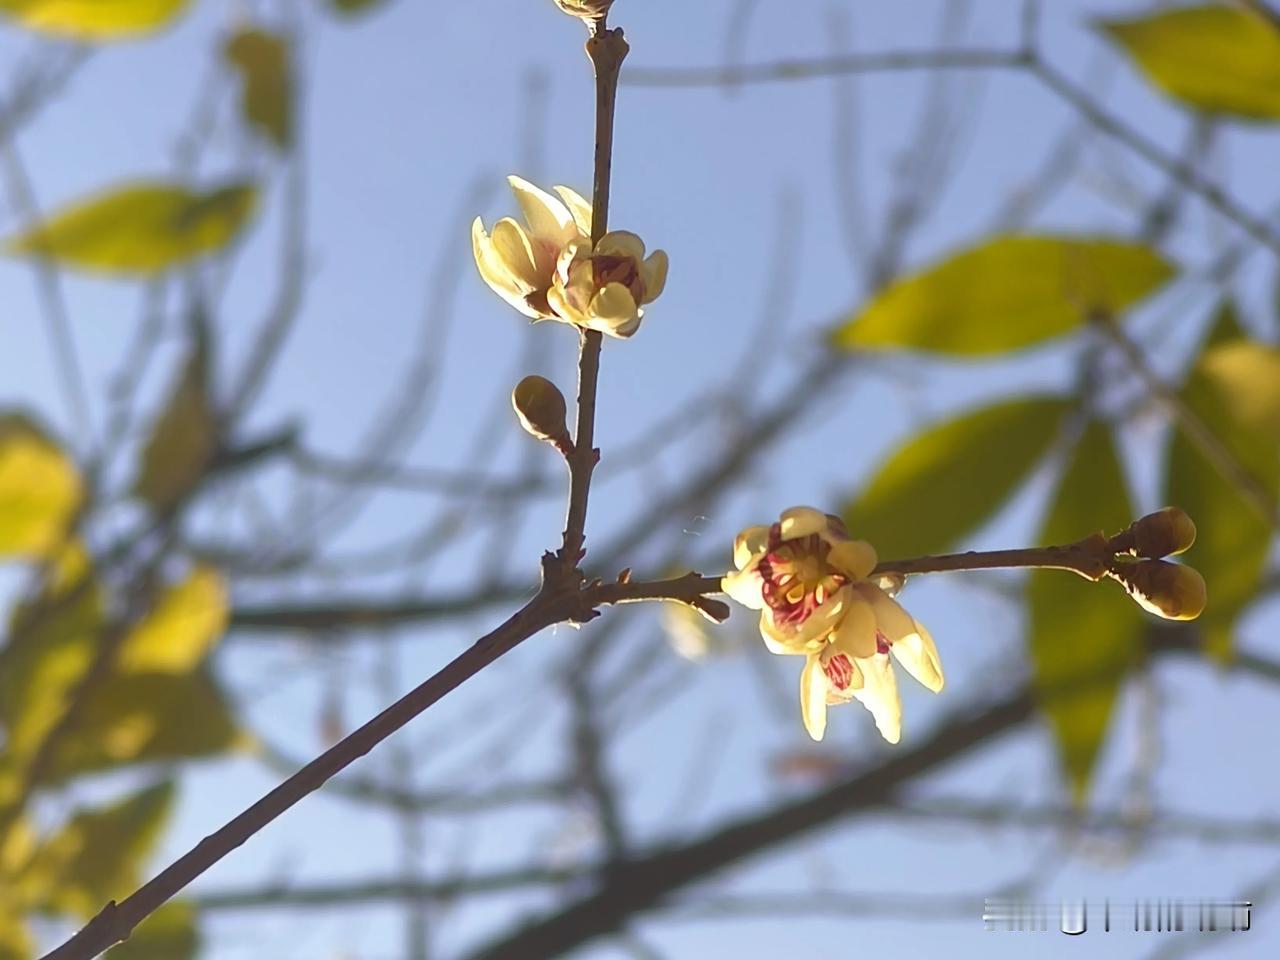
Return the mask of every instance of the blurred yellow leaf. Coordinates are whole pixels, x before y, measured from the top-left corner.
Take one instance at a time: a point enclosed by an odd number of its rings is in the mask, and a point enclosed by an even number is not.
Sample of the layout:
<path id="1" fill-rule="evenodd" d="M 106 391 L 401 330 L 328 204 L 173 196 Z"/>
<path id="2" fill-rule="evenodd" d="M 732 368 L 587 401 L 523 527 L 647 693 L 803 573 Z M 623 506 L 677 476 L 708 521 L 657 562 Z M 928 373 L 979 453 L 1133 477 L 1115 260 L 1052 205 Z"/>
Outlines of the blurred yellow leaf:
<path id="1" fill-rule="evenodd" d="M 82 482 L 75 466 L 62 450 L 25 415 L 17 413 L 0 414 L 0 558 L 11 556 L 43 558 L 63 541 L 83 495 Z"/>
<path id="2" fill-rule="evenodd" d="M 31 960 L 35 955 L 34 943 L 27 927 L 19 911 L 15 910 L 10 903 L 0 900 L 0 960 Z M 0 881 L 1 888 L 4 881 Z"/>
<path id="3" fill-rule="evenodd" d="M 197 924 L 197 912 L 190 903 L 183 901 L 171 901 L 158 909 L 138 926 L 128 940 L 109 950 L 105 956 L 110 960 L 192 960 L 199 951 L 201 940 Z"/>
<path id="4" fill-rule="evenodd" d="M 226 59 L 241 73 L 242 89 L 242 111 L 247 121 L 261 131 L 282 151 L 293 142 L 293 97 L 290 49 L 286 40 L 277 35 L 254 28 L 244 28 L 229 38 L 224 49 Z"/>
<path id="5" fill-rule="evenodd" d="M 1074 405 L 1063 397 L 1035 396 L 1003 401 L 930 426 L 897 449 L 879 468 L 860 495 L 845 507 L 842 515 L 851 534 L 872 544 L 883 557 L 901 557 L 939 552 L 949 548 L 990 519 L 1039 463 L 1057 438 L 1063 418 Z"/>
<path id="6" fill-rule="evenodd" d="M 889 285 L 857 314 L 834 333 L 834 344 L 849 349 L 902 348 L 970 356 L 995 354 L 1026 347 L 1078 330 L 1093 309 L 1117 314 L 1156 290 L 1175 274 L 1175 268 L 1154 249 L 1128 241 L 1100 238 L 1053 236 L 1006 236 L 990 240 Z"/>
<path id="7" fill-rule="evenodd" d="M 135 494 L 149 502 L 155 510 L 162 512 L 174 506 L 194 488 L 213 457 L 217 444 L 217 422 L 210 403 L 208 361 L 204 340 L 200 338 L 170 388 L 166 405 L 152 426 L 150 436 L 143 451 L 140 471 L 133 488 Z"/>
<path id="8" fill-rule="evenodd" d="M 131 764 L 164 762 L 200 758 L 222 753 L 245 744 L 222 692 L 205 670 L 186 674 L 156 673 L 119 674 L 95 689 L 85 701 L 79 725 L 61 741 L 43 783 L 60 783 L 69 777 Z"/>
<path id="9" fill-rule="evenodd" d="M 217 570 L 197 566 L 186 579 L 166 589 L 158 598 L 154 607 L 123 641 L 119 652 L 118 669 L 126 673 L 188 673 L 199 665 L 227 627 L 228 605 L 225 583 Z"/>
<path id="10" fill-rule="evenodd" d="M 1039 699 L 1057 741 L 1061 762 L 1076 802 L 1082 804 L 1124 676 L 1140 652 L 1145 623 L 1138 607 L 1113 582 L 1090 582 L 1068 572 L 1051 570 L 1032 572 L 1028 580 L 1028 626 L 1033 675 Z M 1072 542 L 1096 531 L 1118 532 L 1133 518 L 1125 479 L 1108 426 L 1095 420 L 1086 428 L 1062 477 L 1039 538 L 1044 545 Z"/>
<path id="11" fill-rule="evenodd" d="M 239 233 L 257 206 L 257 188 L 249 183 L 237 183 L 206 192 L 197 192 L 176 184 L 149 181 L 129 184 L 97 195 L 62 210 L 5 244 L 5 252 L 12 255 L 31 255 L 45 257 L 88 270 L 119 274 L 152 275 L 227 246 Z"/>
<path id="12" fill-rule="evenodd" d="M 77 544 L 65 548 L 59 556 L 39 597 L 34 602 L 16 607 L 11 618 L 8 641 L 0 653 L 0 721 L 6 730 L 6 751 L 11 762 L 29 758 L 51 727 L 61 719 L 70 695 L 92 663 L 105 616 L 103 592 L 96 581 L 83 547 Z"/>
<path id="13" fill-rule="evenodd" d="M 1280 119 L 1280 32 L 1256 14 L 1218 4 L 1206 4 L 1160 11 L 1134 19 L 1101 21 L 1099 26 L 1128 52 L 1155 86 L 1195 109 L 1255 120 L 1270 121 Z"/>
<path id="14" fill-rule="evenodd" d="M 1274 532 L 1251 500 L 1175 425 L 1169 446 L 1165 499 L 1185 509 L 1197 524 L 1197 541 L 1184 558 L 1205 577 L 1210 602 L 1198 622 L 1209 652 L 1219 658 L 1230 657 L 1235 621 L 1257 594 L 1263 578 Z M 1274 348 L 1243 339 L 1237 326 L 1226 327 L 1220 319 L 1184 386 L 1182 398 L 1244 469 L 1275 499 L 1280 489 L 1280 363 Z"/>
<path id="15" fill-rule="evenodd" d="M 153 849 L 172 806 L 174 791 L 173 782 L 167 781 L 152 786 L 103 808 L 81 811 L 39 847 L 26 871 L 29 879 L 46 893 L 38 907 L 42 910 L 85 918 L 96 914 L 109 900 L 123 898 L 139 885 L 141 870 Z"/>
<path id="16" fill-rule="evenodd" d="M 188 5 L 189 0 L 0 0 L 0 13 L 10 16 L 27 28 L 84 42 L 115 40 L 154 31 L 168 24 Z"/>

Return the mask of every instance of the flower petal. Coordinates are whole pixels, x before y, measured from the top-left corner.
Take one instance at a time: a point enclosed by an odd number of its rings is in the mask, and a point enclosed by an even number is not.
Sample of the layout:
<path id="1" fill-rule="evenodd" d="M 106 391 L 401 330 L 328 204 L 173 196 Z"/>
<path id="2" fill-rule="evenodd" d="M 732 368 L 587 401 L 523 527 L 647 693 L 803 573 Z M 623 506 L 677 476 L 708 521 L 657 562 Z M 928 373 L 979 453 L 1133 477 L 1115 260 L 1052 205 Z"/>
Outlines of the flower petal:
<path id="1" fill-rule="evenodd" d="M 859 595 L 851 593 L 848 603 L 834 635 L 833 650 L 840 652 L 857 659 L 862 659 L 873 656 L 876 652 L 876 618 L 871 608 Z"/>
<path id="2" fill-rule="evenodd" d="M 734 550 L 734 559 L 735 565 L 739 570 L 744 569 L 751 560 L 767 550 L 769 535 L 769 526 L 757 525 L 746 528 L 735 537 Z"/>
<path id="3" fill-rule="evenodd" d="M 580 232 L 589 238 L 592 230 L 592 205 L 575 191 L 565 186 L 555 186 L 555 190 L 563 200 L 568 208 Z"/>
<path id="4" fill-rule="evenodd" d="M 863 677 L 863 686 L 853 694 L 873 715 L 877 728 L 887 742 L 894 744 L 900 741 L 901 721 L 901 704 L 891 663 L 887 654 L 878 654 L 859 662 Z"/>
<path id="5" fill-rule="evenodd" d="M 531 183 L 517 176 L 509 176 L 508 181 L 534 236 L 562 242 L 578 231 L 570 212 L 562 202 Z"/>
<path id="6" fill-rule="evenodd" d="M 621 283 L 609 282 L 591 299 L 588 326 L 614 336 L 627 336 L 634 332 L 635 323 L 638 319 L 638 307 L 629 289 Z"/>
<path id="7" fill-rule="evenodd" d="M 669 266 L 668 255 L 662 250 L 656 250 L 640 265 L 640 273 L 644 288 L 643 302 L 648 303 L 657 299 L 664 292 Z"/>
<path id="8" fill-rule="evenodd" d="M 940 692 L 943 688 L 945 681 L 937 649 L 929 632 L 917 621 L 913 620 L 914 632 L 893 643 L 891 647 L 892 653 L 902 666 L 919 682 L 934 693 Z"/>
<path id="9" fill-rule="evenodd" d="M 525 285 L 514 278 L 498 254 L 490 237 L 485 232 L 480 218 L 475 219 L 472 229 L 473 252 L 479 272 L 489 287 L 510 305 L 529 318 L 538 319 L 541 315 L 528 304 L 525 298 L 526 292 Z"/>
<path id="10" fill-rule="evenodd" d="M 891 644 L 915 633 L 916 622 L 898 603 L 873 584 L 863 582 L 854 584 L 853 588 L 869 603 L 876 617 L 878 629 Z"/>
<path id="11" fill-rule="evenodd" d="M 762 609 L 765 604 L 762 593 L 763 579 L 753 565 L 739 571 L 726 574 L 720 582 L 725 593 L 738 603 L 750 609 L 757 610 Z"/>
<path id="12" fill-rule="evenodd" d="M 496 254 L 515 280 L 524 286 L 526 295 L 550 284 L 550 277 L 541 277 L 537 270 L 537 260 L 530 240 L 523 227 L 511 218 L 504 218 L 495 224 L 492 234 L 492 240 Z"/>
<path id="13" fill-rule="evenodd" d="M 573 304 L 562 281 L 558 278 L 547 293 L 547 300 L 552 311 L 565 322 L 582 326 L 587 324 L 587 316 Z"/>
<path id="14" fill-rule="evenodd" d="M 814 741 L 821 741 L 825 734 L 827 714 L 826 694 L 828 683 L 821 666 L 820 656 L 810 655 L 801 673 L 801 707 L 803 722 L 808 733 Z"/>
<path id="15" fill-rule="evenodd" d="M 783 540 L 796 539 L 826 530 L 828 521 L 824 513 L 809 507 L 793 507 L 781 513 L 780 524 L 781 536 Z"/>
<path id="16" fill-rule="evenodd" d="M 626 231 L 612 231 L 605 234 L 596 246 L 595 253 L 605 255 L 615 255 L 633 258 L 638 263 L 644 259 L 645 251 L 645 246 L 642 239 L 636 234 Z"/>
<path id="17" fill-rule="evenodd" d="M 824 537 L 830 545 L 829 560 L 833 565 L 854 580 L 865 580 L 878 563 L 876 552 L 870 544 L 861 540 L 847 540 L 828 537 Z"/>

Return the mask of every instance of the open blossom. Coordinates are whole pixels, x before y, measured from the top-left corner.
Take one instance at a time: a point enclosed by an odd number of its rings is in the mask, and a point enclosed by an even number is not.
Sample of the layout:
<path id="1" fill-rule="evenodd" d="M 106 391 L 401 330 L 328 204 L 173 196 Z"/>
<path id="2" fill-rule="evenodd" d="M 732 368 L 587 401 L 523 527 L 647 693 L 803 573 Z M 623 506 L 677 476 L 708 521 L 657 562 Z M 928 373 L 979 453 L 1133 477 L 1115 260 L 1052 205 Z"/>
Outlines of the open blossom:
<path id="1" fill-rule="evenodd" d="M 766 645 L 774 654 L 806 656 L 801 678 L 801 708 L 805 726 L 812 738 L 820 741 L 825 733 L 827 706 L 856 700 L 869 709 L 883 738 L 894 744 L 900 739 L 901 705 L 890 655 L 925 687 L 937 693 L 945 682 L 936 648 L 930 634 L 870 577 L 878 561 L 874 550 L 867 542 L 850 539 L 840 518 L 804 506 L 785 510 L 777 524 L 747 528 L 736 538 L 734 553 L 736 572 L 724 577 L 724 588 L 736 601 L 761 612 L 760 629 Z"/>
<path id="2" fill-rule="evenodd" d="M 478 217 L 472 227 L 473 251 L 481 276 L 495 292 L 519 311 L 534 320 L 554 319 L 621 338 L 629 337 L 639 328 L 644 306 L 659 297 L 665 285 L 669 259 L 661 249 L 645 257 L 645 245 L 637 235 L 624 231 L 607 232 L 596 245 L 590 240 L 592 208 L 579 194 L 564 186 L 555 187 L 560 199 L 515 176 L 508 178 L 528 225 L 504 217 L 488 234 Z"/>

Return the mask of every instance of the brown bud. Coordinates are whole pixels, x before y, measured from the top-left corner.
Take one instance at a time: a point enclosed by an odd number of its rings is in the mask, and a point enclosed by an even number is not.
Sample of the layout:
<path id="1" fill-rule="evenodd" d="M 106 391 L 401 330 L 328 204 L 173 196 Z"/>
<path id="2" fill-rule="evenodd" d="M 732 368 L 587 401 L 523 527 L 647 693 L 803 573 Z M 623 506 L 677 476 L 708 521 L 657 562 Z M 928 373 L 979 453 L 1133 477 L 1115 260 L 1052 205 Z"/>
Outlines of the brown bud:
<path id="1" fill-rule="evenodd" d="M 560 390 L 550 381 L 540 376 L 530 375 L 521 380 L 512 392 L 512 403 L 521 424 L 527 432 L 538 439 L 550 442 L 563 452 L 567 452 L 572 446 L 566 425 L 566 402 Z"/>
<path id="2" fill-rule="evenodd" d="M 563 13 L 581 18 L 585 21 L 599 21 L 606 17 L 614 0 L 553 0 Z"/>
<path id="3" fill-rule="evenodd" d="M 1125 587 L 1132 597 L 1147 611 L 1166 619 L 1177 620 L 1191 620 L 1199 616 L 1207 602 L 1206 586 L 1202 576 L 1193 568 L 1160 560 L 1144 560 L 1134 564 L 1127 564 L 1112 573 Z"/>
<path id="4" fill-rule="evenodd" d="M 1196 528 L 1194 523 L 1184 511 L 1176 507 L 1165 507 L 1138 520 L 1132 526 L 1134 551 L 1140 556 L 1153 559 L 1179 554 L 1190 548 L 1196 539 Z"/>

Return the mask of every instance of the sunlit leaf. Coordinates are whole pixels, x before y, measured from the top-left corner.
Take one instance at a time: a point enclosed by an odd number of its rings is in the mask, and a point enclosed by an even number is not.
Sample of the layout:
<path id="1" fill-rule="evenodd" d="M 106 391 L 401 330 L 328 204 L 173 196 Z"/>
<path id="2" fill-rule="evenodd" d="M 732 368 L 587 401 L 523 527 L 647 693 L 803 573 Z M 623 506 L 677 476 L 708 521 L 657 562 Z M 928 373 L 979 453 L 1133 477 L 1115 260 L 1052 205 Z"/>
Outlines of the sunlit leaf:
<path id="1" fill-rule="evenodd" d="M 217 445 L 217 423 L 210 401 L 207 351 L 201 338 L 194 347 L 170 388 L 166 405 L 152 426 L 150 436 L 143 451 L 140 471 L 133 488 L 135 494 L 148 502 L 158 511 L 162 512 L 174 506 L 192 490 L 209 464 Z"/>
<path id="2" fill-rule="evenodd" d="M 127 673 L 161 672 L 186 673 L 196 669 L 226 628 L 228 611 L 226 586 L 218 571 L 199 566 L 184 580 L 164 590 L 151 611 L 130 633 L 119 649 L 118 670 Z"/>
<path id="3" fill-rule="evenodd" d="M 103 808 L 81 811 L 41 845 L 27 871 L 49 893 L 39 907 L 44 911 L 82 917 L 94 916 L 109 900 L 123 898 L 139 885 L 141 870 L 153 849 L 172 806 L 175 791 L 172 782 L 162 782 Z"/>
<path id="4" fill-rule="evenodd" d="M 106 952 L 107 960 L 192 960 L 199 952 L 201 940 L 197 923 L 197 912 L 190 903 L 183 901 L 171 901 L 160 908 L 138 926 L 128 940 Z"/>
<path id="5" fill-rule="evenodd" d="M 19 413 L 0 414 L 0 558 L 15 557 L 39 558 L 46 556 L 63 541 L 71 520 L 79 506 L 83 492 L 83 486 L 76 467 L 62 450 L 28 417 Z"/>
<path id="6" fill-rule="evenodd" d="M 1199 621 L 1209 652 L 1220 658 L 1231 655 L 1234 623 L 1260 589 L 1274 532 L 1254 501 L 1176 424 L 1169 446 L 1165 499 L 1185 509 L 1197 524 L 1197 541 L 1184 559 L 1204 575 L 1210 601 Z M 1184 386 L 1182 398 L 1234 458 L 1275 502 L 1280 489 L 1280 358 L 1274 348 L 1223 332 L 1220 320 Z"/>
<path id="7" fill-rule="evenodd" d="M 243 28 L 228 39 L 224 51 L 226 58 L 240 73 L 242 86 L 241 107 L 245 119 L 282 150 L 291 145 L 293 133 L 293 95 L 290 50 L 287 41 L 277 35 L 254 28 Z"/>
<path id="8" fill-rule="evenodd" d="M 62 717 L 70 696 L 92 663 L 105 616 L 103 592 L 95 579 L 83 547 L 74 544 L 61 552 L 39 597 L 34 602 L 16 607 L 11 618 L 7 644 L 0 653 L 0 721 L 7 732 L 6 750 L 12 763 L 29 757 L 47 733 Z"/>
<path id="9" fill-rule="evenodd" d="M 843 515 L 851 535 L 868 540 L 884 557 L 899 557 L 938 552 L 949 548 L 993 516 L 1041 460 L 1056 439 L 1063 417 L 1074 405 L 1062 397 L 1038 396 L 1004 401 L 928 427 L 895 451 L 874 475 L 863 492 L 844 508 Z"/>
<path id="10" fill-rule="evenodd" d="M 6 254 L 42 256 L 91 271 L 150 276 L 224 247 L 236 237 L 256 208 L 257 188 L 242 182 L 200 193 L 176 184 L 160 182 L 137 182 L 102 193 L 57 212 L 45 222 L 6 242 Z"/>
<path id="11" fill-rule="evenodd" d="M 30 29 L 76 40 L 89 42 L 114 40 L 155 31 L 169 24 L 188 4 L 190 0 L 0 0 L 0 13 L 8 16 Z"/>
<path id="12" fill-rule="evenodd" d="M 1053 236 L 1004 236 L 969 249 L 888 286 L 834 334 L 835 345 L 852 349 L 901 348 L 969 356 L 995 354 L 1026 347 L 1078 330 L 1094 309 L 1115 315 L 1150 294 L 1172 277 L 1176 269 L 1154 249 L 1137 243 L 1105 238 Z"/>
<path id="13" fill-rule="evenodd" d="M 1028 580 L 1028 628 L 1034 683 L 1057 743 L 1062 765 L 1076 801 L 1082 803 L 1125 674 L 1139 653 L 1145 624 L 1139 609 L 1114 582 L 1093 583 L 1066 571 L 1033 571 Z M 1095 531 L 1115 533 L 1127 525 L 1132 517 L 1125 477 L 1108 426 L 1093 421 L 1082 436 L 1061 479 L 1041 533 L 1041 543 L 1054 544 L 1073 542 Z"/>
<path id="14" fill-rule="evenodd" d="M 132 764 L 195 759 L 219 754 L 246 744 L 221 691 L 205 670 L 187 674 L 145 673 L 118 675 L 94 690 L 84 705 L 79 725 L 62 740 L 43 783 L 58 783 L 71 776 Z"/>
<path id="15" fill-rule="evenodd" d="M 1100 27 L 1125 48 L 1154 85 L 1189 106 L 1204 111 L 1266 121 L 1280 119 L 1280 31 L 1258 15 L 1217 3 L 1160 11 L 1134 19 L 1101 21 Z"/>

